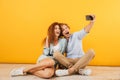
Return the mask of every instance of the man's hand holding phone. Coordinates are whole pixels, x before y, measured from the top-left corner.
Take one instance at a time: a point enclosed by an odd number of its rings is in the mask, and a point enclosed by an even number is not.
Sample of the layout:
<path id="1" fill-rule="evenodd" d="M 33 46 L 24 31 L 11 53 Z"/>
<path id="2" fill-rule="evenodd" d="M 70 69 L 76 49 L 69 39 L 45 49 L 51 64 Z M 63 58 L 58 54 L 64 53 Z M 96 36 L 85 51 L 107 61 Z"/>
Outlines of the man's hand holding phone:
<path id="1" fill-rule="evenodd" d="M 87 21 L 94 22 L 95 20 L 95 15 L 86 15 L 86 19 Z"/>

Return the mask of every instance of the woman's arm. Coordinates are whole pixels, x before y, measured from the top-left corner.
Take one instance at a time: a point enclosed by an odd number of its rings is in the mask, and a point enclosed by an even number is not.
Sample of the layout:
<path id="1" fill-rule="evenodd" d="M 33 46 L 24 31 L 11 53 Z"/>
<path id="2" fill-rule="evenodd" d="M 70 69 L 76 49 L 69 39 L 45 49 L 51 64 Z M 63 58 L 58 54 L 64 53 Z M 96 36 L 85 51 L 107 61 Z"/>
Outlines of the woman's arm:
<path id="1" fill-rule="evenodd" d="M 47 48 L 49 48 L 48 40 L 48 36 L 46 37 L 45 46 Z"/>
<path id="2" fill-rule="evenodd" d="M 44 47 L 44 53 L 43 51 L 44 55 L 48 56 L 48 55 L 50 52 L 48 40 L 48 36 L 47 35 Z"/>

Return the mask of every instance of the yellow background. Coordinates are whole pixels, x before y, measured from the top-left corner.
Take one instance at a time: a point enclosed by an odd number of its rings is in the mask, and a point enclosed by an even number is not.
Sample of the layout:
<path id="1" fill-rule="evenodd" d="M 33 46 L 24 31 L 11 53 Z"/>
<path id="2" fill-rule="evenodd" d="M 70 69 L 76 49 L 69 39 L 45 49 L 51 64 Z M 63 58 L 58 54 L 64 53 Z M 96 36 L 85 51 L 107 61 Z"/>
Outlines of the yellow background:
<path id="1" fill-rule="evenodd" d="M 103 65 L 120 66 L 120 14 L 120 0 L 0 0 L 0 63 L 35 63 L 37 58 L 42 52 L 42 42 L 46 35 L 48 27 L 54 21 L 67 23 L 71 28 L 71 32 L 73 32 L 77 31 L 81 29 L 89 23 L 85 19 L 85 15 L 90 14 L 95 14 L 96 16 L 96 21 L 90 33 L 85 37 L 83 41 L 83 45 L 85 52 L 90 48 L 94 49 L 96 53 L 96 57 L 94 59 L 90 64 L 93 65 Z"/>

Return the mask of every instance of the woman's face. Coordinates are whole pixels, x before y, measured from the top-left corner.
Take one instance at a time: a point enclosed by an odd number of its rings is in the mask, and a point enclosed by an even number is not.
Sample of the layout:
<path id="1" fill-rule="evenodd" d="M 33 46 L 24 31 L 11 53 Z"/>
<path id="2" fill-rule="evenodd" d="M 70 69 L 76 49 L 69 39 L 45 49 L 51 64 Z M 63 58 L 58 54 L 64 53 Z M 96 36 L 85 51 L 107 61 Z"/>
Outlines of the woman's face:
<path id="1" fill-rule="evenodd" d="M 59 37 L 61 32 L 59 25 L 55 25 L 54 31 L 55 37 Z"/>

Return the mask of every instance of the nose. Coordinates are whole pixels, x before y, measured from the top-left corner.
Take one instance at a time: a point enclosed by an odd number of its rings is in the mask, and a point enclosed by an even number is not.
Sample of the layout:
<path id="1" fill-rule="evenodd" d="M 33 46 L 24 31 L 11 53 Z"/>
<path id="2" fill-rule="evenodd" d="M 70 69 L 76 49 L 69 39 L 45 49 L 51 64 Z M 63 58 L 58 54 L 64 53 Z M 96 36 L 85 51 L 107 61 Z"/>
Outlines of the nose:
<path id="1" fill-rule="evenodd" d="M 68 32 L 66 28 L 65 32 Z"/>
<path id="2" fill-rule="evenodd" d="M 57 31 L 60 31 L 60 29 L 57 29 Z"/>

